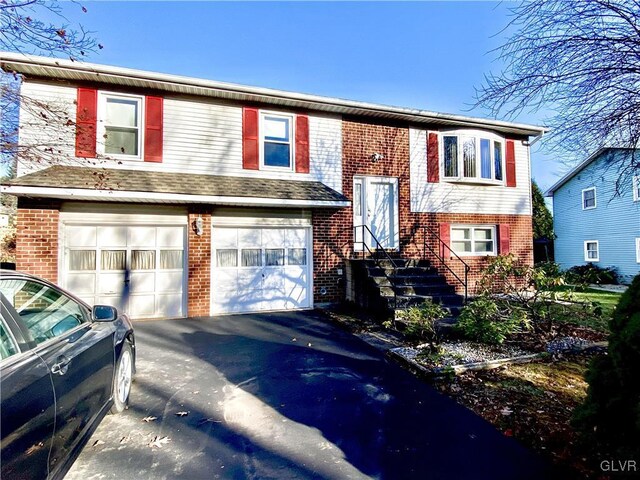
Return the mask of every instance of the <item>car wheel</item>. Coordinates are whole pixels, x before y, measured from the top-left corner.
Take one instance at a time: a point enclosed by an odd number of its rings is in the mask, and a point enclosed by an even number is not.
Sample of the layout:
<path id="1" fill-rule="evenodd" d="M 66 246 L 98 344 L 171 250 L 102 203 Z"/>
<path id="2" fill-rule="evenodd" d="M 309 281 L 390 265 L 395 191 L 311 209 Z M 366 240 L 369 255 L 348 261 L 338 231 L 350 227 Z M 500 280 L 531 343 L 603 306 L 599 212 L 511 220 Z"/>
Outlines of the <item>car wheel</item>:
<path id="1" fill-rule="evenodd" d="M 122 352 L 117 364 L 113 382 L 113 405 L 111 409 L 111 413 L 119 413 L 126 409 L 129 397 L 133 374 L 133 363 L 132 348 L 128 342 L 124 341 Z"/>

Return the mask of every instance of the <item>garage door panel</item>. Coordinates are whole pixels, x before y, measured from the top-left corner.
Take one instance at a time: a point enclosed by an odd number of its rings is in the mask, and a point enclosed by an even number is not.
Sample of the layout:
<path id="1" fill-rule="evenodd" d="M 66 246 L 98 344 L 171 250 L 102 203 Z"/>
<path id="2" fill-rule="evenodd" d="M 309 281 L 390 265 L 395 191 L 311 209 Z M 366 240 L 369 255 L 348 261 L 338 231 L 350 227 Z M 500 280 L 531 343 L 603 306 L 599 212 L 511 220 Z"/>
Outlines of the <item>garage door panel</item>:
<path id="1" fill-rule="evenodd" d="M 258 247 L 261 245 L 262 237 L 262 233 L 259 229 L 248 228 L 246 229 L 237 229 L 237 239 L 239 247 Z"/>
<path id="2" fill-rule="evenodd" d="M 305 229 L 291 229 L 286 232 L 286 237 L 285 246 L 289 248 L 302 248 L 306 247 L 307 243 L 307 237 Z"/>
<path id="3" fill-rule="evenodd" d="M 124 289 L 124 272 L 115 272 L 113 273 L 103 273 L 99 276 L 98 283 L 98 294 L 122 294 Z"/>
<path id="4" fill-rule="evenodd" d="M 125 248 L 127 244 L 127 227 L 119 226 L 103 226 L 97 228 L 98 232 L 98 245 L 106 247 L 120 247 Z"/>
<path id="5" fill-rule="evenodd" d="M 137 226 L 135 227 L 130 227 L 128 230 L 128 245 L 134 247 L 156 247 L 156 227 L 151 227 Z"/>
<path id="6" fill-rule="evenodd" d="M 156 314 L 171 317 L 180 316 L 182 307 L 180 299 L 173 295 L 157 295 L 156 300 Z"/>
<path id="7" fill-rule="evenodd" d="M 301 287 L 297 286 L 287 291 L 287 304 L 286 308 L 301 308 L 308 305 L 308 289 Z"/>
<path id="8" fill-rule="evenodd" d="M 90 226 L 72 226 L 65 229 L 66 242 L 68 247 L 91 247 L 96 246 L 97 236 L 96 227 Z"/>
<path id="9" fill-rule="evenodd" d="M 272 229 L 264 229 L 262 235 L 262 246 L 265 248 L 272 248 L 283 247 L 285 243 L 285 239 L 286 235 L 284 229 Z"/>
<path id="10" fill-rule="evenodd" d="M 156 285 L 155 278 L 156 274 L 153 272 L 133 272 L 130 276 L 131 293 L 153 293 L 156 289 Z"/>
<path id="11" fill-rule="evenodd" d="M 239 269 L 237 272 L 237 278 L 236 289 L 238 289 L 240 293 L 244 291 L 260 289 L 260 283 L 262 280 L 262 273 L 261 269 L 246 268 L 244 269 Z"/>
<path id="12" fill-rule="evenodd" d="M 170 247 L 183 248 L 184 242 L 184 227 L 157 227 L 157 247 Z"/>
<path id="13" fill-rule="evenodd" d="M 218 228 L 214 228 L 212 236 L 215 242 L 214 247 L 220 249 L 226 249 L 230 248 L 235 249 L 238 245 L 238 233 L 236 229 Z"/>
<path id="14" fill-rule="evenodd" d="M 151 294 L 146 295 L 131 295 L 129 298 L 129 315 L 140 318 L 149 317 L 155 316 L 155 295 Z"/>
<path id="15" fill-rule="evenodd" d="M 88 294 L 91 295 L 95 294 L 96 274 L 94 273 L 71 273 L 67 275 L 67 280 L 66 287 L 75 294 L 79 296 Z"/>
<path id="16" fill-rule="evenodd" d="M 156 275 L 156 291 L 159 293 L 166 293 L 173 292 L 178 293 L 182 292 L 183 276 L 183 272 L 181 271 L 179 272 L 161 272 Z"/>

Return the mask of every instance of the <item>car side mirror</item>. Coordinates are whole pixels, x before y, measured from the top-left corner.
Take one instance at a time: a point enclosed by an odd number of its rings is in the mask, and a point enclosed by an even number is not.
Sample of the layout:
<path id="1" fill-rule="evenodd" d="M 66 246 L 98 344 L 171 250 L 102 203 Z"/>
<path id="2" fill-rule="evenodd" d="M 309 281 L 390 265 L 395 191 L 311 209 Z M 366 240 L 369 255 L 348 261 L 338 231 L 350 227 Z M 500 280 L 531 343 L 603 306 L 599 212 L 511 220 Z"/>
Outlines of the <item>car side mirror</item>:
<path id="1" fill-rule="evenodd" d="M 116 308 L 112 306 L 104 305 L 95 305 L 92 310 L 92 317 L 94 321 L 99 322 L 110 322 L 116 320 L 118 316 L 118 312 Z"/>

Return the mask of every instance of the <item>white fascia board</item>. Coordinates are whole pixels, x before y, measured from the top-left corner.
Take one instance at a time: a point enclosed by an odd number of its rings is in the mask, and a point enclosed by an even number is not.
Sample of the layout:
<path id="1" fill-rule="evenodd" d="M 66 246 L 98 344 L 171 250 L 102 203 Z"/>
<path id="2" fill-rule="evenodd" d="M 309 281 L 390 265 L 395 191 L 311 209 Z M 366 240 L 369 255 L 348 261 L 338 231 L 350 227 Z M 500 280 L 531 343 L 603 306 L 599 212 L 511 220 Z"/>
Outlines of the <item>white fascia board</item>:
<path id="1" fill-rule="evenodd" d="M 350 207 L 350 201 L 303 200 L 295 199 L 286 199 L 200 195 L 127 191 L 102 190 L 98 189 L 81 189 L 46 187 L 18 186 L 0 186 L 0 192 L 13 195 L 46 198 L 73 199 L 93 199 L 103 201 L 113 201 L 142 203 L 146 202 L 179 203 L 195 203 L 225 205 L 239 205 L 272 207 L 276 206 L 289 207 Z"/>

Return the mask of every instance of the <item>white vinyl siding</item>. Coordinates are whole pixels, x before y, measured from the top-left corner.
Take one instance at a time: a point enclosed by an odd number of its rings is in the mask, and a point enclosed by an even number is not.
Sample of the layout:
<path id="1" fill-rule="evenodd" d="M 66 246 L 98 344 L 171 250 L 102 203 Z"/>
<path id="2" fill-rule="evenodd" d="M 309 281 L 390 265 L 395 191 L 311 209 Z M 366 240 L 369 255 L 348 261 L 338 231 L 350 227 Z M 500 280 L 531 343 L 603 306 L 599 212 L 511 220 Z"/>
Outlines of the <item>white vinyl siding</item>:
<path id="1" fill-rule="evenodd" d="M 599 242 L 596 240 L 588 240 L 584 242 L 584 260 L 587 262 L 599 262 Z"/>
<path id="2" fill-rule="evenodd" d="M 595 186 L 590 188 L 582 190 L 582 209 L 587 210 L 596 208 L 597 204 L 596 197 L 596 190 Z"/>
<path id="3" fill-rule="evenodd" d="M 463 213 L 472 214 L 504 214 L 531 215 L 531 196 L 529 154 L 529 147 L 515 140 L 516 179 L 517 187 L 507 187 L 501 184 L 471 184 L 459 182 L 441 181 L 437 183 L 429 183 L 427 177 L 427 131 L 413 128 L 409 130 L 410 138 L 410 176 L 411 212 Z M 441 164 L 440 169 L 440 176 L 444 175 L 442 163 L 442 155 L 440 155 Z M 502 147 L 503 151 L 506 143 Z M 504 169 L 502 174 L 504 178 Z"/>
<path id="4" fill-rule="evenodd" d="M 163 130 L 164 134 L 163 158 L 161 163 L 144 163 L 144 170 L 201 174 L 258 177 L 265 178 L 320 181 L 336 191 L 342 192 L 342 121 L 340 116 L 309 114 L 309 142 L 310 174 L 302 174 L 291 171 L 267 171 L 245 170 L 242 166 L 242 107 L 213 99 L 171 96 L 167 94 L 164 98 Z M 141 169 L 140 161 L 121 159 L 117 161 L 75 158 L 75 128 L 77 88 L 30 81 L 26 80 L 22 86 L 22 94 L 54 104 L 57 110 L 69 112 L 55 129 L 48 122 L 24 109 L 20 112 L 21 118 L 21 141 L 46 145 L 60 146 L 61 152 L 55 163 L 74 165 L 84 162 L 94 167 L 97 161 L 100 167 L 119 169 Z M 23 164 L 18 166 L 18 175 L 48 167 L 47 163 L 30 166 L 28 171 Z M 70 126 L 62 125 L 68 120 L 72 121 Z"/>

